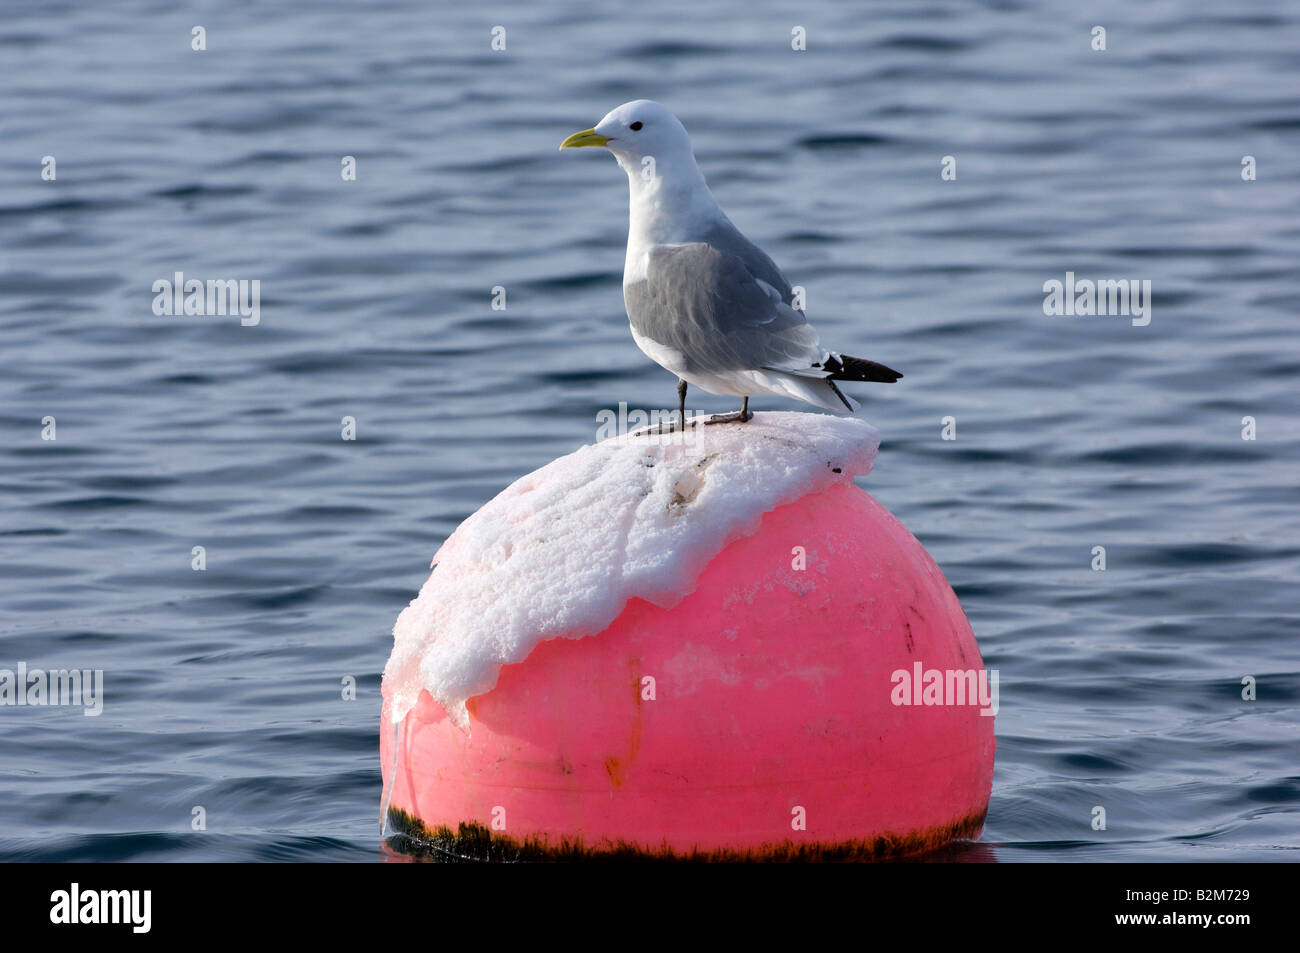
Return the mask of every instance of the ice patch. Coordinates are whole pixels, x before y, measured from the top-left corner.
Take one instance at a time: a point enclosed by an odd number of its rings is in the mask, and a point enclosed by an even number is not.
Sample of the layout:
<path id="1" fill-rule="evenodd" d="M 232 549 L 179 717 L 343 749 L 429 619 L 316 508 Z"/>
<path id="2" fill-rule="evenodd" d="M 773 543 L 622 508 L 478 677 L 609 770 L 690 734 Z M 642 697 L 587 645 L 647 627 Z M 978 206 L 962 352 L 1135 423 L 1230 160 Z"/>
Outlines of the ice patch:
<path id="1" fill-rule="evenodd" d="M 755 531 L 764 513 L 834 483 L 846 483 L 872 469 L 880 433 L 861 420 L 803 413 L 764 412 L 747 423 L 701 426 L 681 443 L 624 435 L 582 448 L 519 479 L 463 522 L 436 553 L 431 577 L 394 624 L 394 648 L 383 675 L 391 721 L 403 719 L 425 688 L 459 726 L 468 727 L 467 700 L 493 688 L 501 665 L 522 662 L 541 640 L 592 636 L 607 627 L 634 596 L 668 609 L 692 591 L 702 568 L 730 542 Z"/>

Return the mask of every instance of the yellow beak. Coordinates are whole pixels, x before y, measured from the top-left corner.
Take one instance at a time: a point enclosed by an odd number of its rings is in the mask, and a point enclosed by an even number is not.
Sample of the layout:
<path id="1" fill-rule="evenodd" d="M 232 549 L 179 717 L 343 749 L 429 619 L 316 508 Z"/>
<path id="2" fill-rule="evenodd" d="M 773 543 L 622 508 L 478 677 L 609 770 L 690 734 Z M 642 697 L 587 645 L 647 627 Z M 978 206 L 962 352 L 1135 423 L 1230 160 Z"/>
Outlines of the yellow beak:
<path id="1" fill-rule="evenodd" d="M 576 133 L 565 139 L 560 145 L 559 149 L 593 146 L 604 146 L 611 138 L 597 134 L 593 128 Z"/>

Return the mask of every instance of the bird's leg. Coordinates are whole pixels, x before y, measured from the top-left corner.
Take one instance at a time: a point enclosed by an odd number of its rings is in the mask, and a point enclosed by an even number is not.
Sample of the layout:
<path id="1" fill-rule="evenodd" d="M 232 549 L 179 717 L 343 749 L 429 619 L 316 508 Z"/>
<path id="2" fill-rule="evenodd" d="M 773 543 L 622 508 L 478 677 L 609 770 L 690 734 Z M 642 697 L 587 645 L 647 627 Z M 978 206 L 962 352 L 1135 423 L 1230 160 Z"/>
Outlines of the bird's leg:
<path id="1" fill-rule="evenodd" d="M 752 419 L 753 415 L 748 409 L 748 396 L 744 396 L 742 407 L 740 411 L 727 414 L 713 415 L 704 423 L 709 424 L 716 424 L 734 422 L 746 422 Z"/>
<path id="2" fill-rule="evenodd" d="M 679 400 L 679 416 L 676 422 L 668 421 L 663 421 L 649 428 L 635 432 L 635 436 L 664 435 L 676 432 L 684 433 L 687 425 L 685 414 L 685 398 L 688 384 L 685 380 L 679 378 L 677 389 Z"/>

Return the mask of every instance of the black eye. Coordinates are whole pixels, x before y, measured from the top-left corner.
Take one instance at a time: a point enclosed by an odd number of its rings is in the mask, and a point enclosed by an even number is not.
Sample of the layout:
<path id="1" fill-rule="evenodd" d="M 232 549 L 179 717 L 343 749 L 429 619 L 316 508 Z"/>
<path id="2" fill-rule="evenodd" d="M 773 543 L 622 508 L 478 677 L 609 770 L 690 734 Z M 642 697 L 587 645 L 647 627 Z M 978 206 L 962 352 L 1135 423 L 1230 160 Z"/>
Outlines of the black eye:
<path id="1" fill-rule="evenodd" d="M 636 121 L 631 123 L 629 127 L 632 131 L 638 131 L 642 129 L 643 125 L 642 121 Z"/>

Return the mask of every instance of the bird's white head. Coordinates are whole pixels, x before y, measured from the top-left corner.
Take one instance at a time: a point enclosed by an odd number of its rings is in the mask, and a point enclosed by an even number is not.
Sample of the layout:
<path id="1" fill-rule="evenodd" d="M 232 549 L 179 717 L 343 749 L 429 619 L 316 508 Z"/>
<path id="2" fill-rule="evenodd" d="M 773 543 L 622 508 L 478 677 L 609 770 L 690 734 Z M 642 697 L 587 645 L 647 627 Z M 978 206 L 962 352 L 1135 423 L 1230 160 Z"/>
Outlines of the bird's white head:
<path id="1" fill-rule="evenodd" d="M 612 152 L 628 174 L 649 177 L 656 174 L 660 165 L 681 173 L 695 169 L 695 160 L 687 130 L 673 113 L 661 104 L 648 100 L 636 100 L 619 106 L 611 111 L 593 128 L 572 135 L 561 144 L 560 149 L 590 146 L 602 146 Z"/>
<path id="2" fill-rule="evenodd" d="M 682 123 L 664 105 L 648 100 L 638 100 L 621 105 L 607 114 L 594 128 L 574 134 L 561 144 L 560 149 L 599 145 L 611 151 L 628 176 L 630 197 L 628 261 L 639 261 L 639 250 L 648 244 L 696 240 L 701 229 L 725 218 L 697 165 L 688 135 Z"/>

